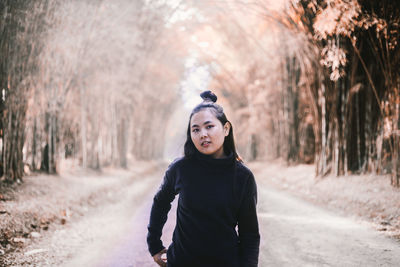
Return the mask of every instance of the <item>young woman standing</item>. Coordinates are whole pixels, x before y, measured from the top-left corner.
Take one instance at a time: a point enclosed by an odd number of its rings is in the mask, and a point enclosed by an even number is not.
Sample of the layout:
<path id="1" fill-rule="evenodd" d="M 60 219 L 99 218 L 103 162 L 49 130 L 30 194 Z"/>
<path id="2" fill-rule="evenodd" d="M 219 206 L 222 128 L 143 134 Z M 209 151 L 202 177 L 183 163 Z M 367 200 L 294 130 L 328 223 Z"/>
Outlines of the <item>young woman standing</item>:
<path id="1" fill-rule="evenodd" d="M 147 240 L 149 251 L 155 262 L 161 266 L 176 267 L 252 267 L 258 265 L 258 259 L 260 239 L 256 209 L 257 197 L 257 187 L 253 174 L 243 163 L 236 151 L 233 135 L 232 125 L 227 119 L 221 106 L 215 103 L 217 98 L 210 90 L 200 94 L 204 101 L 194 108 L 190 116 L 187 132 L 187 138 L 184 148 L 184 157 L 175 160 L 168 168 L 165 174 L 163 182 L 155 196 L 150 216 Z M 167 215 L 171 207 L 171 203 L 177 194 L 179 194 L 176 225 L 172 242 L 167 251 L 161 241 L 162 229 L 167 219 Z M 160 258 L 163 253 L 167 254 L 167 260 Z"/>

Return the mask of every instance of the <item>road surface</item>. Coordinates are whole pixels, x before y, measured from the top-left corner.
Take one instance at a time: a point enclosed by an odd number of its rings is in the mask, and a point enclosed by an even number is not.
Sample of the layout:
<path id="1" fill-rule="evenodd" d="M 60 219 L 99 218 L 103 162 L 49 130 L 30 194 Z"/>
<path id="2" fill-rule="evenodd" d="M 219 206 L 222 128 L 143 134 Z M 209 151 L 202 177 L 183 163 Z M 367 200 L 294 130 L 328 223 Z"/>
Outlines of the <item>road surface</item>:
<path id="1" fill-rule="evenodd" d="M 330 212 L 288 194 L 269 187 L 262 181 L 263 177 L 256 175 L 258 185 L 258 212 L 261 235 L 261 244 L 259 262 L 259 266 L 400 266 L 400 243 L 383 235 L 362 223 Z M 146 237 L 152 199 L 162 180 L 163 172 L 159 170 L 149 174 L 120 192 L 127 195 L 122 202 L 111 204 L 107 207 L 102 207 L 96 212 L 89 214 L 83 219 L 74 223 L 31 246 L 27 250 L 42 249 L 47 252 L 44 263 L 36 259 L 35 264 L 42 266 L 94 266 L 99 267 L 114 266 L 139 267 L 156 266 L 147 250 Z M 176 205 L 176 199 L 163 232 L 163 240 L 165 247 L 170 244 L 175 221 Z"/>

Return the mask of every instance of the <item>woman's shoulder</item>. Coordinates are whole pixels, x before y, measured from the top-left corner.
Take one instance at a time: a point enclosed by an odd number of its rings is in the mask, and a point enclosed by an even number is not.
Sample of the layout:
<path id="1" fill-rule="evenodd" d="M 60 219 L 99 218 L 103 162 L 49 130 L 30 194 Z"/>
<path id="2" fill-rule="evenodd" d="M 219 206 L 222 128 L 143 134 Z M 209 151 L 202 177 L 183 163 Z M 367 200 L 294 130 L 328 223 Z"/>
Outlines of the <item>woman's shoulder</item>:
<path id="1" fill-rule="evenodd" d="M 248 167 L 242 162 L 238 162 L 237 167 L 237 177 L 236 175 L 239 185 L 242 186 L 244 188 L 248 188 L 249 192 L 256 192 L 257 188 L 256 180 L 252 172 L 249 167 Z"/>
<path id="2" fill-rule="evenodd" d="M 176 171 L 175 170 L 183 167 L 187 164 L 188 160 L 183 156 L 181 157 L 175 158 L 168 166 L 168 170 L 172 171 Z"/>
<path id="3" fill-rule="evenodd" d="M 243 177 L 246 178 L 254 176 L 252 172 L 248 166 L 246 166 L 244 162 L 240 161 L 236 161 L 236 166 L 238 175 Z"/>

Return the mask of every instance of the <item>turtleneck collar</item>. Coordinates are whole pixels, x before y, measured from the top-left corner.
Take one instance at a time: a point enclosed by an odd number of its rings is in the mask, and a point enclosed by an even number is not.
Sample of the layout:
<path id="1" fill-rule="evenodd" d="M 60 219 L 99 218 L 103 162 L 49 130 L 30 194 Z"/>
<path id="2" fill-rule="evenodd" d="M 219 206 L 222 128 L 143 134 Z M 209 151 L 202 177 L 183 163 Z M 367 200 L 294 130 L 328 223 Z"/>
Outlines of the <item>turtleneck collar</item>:
<path id="1" fill-rule="evenodd" d="M 201 162 L 211 167 L 218 168 L 224 168 L 228 167 L 234 163 L 234 156 L 232 152 L 229 153 L 226 157 L 222 158 L 213 158 L 212 156 L 204 154 L 196 150 L 195 157 L 197 159 Z"/>

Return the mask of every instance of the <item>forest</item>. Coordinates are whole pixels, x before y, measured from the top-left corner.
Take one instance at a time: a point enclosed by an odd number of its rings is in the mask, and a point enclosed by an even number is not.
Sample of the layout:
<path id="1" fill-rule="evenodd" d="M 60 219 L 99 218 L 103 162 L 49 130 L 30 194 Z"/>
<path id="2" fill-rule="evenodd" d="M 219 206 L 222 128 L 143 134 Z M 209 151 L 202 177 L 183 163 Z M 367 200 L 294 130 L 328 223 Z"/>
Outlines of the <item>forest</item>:
<path id="1" fill-rule="evenodd" d="M 101 169 L 107 166 L 126 168 L 133 160 L 155 160 L 163 158 L 166 144 L 171 140 L 167 130 L 174 127 L 171 114 L 182 113 L 187 90 L 197 94 L 202 90 L 211 89 L 219 96 L 233 123 L 239 153 L 248 161 L 282 159 L 291 165 L 302 163 L 314 164 L 316 178 L 332 174 L 339 176 L 365 173 L 390 174 L 393 187 L 400 187 L 400 2 L 391 0 L 376 1 L 356 0 L 231 1 L 195 1 L 129 0 L 109 1 L 4 0 L 0 4 L 0 84 L 1 88 L 0 111 L 1 183 L 20 183 L 28 172 L 57 173 L 60 162 L 73 159 L 83 168 Z M 183 115 L 179 119 L 186 123 L 187 117 Z"/>

